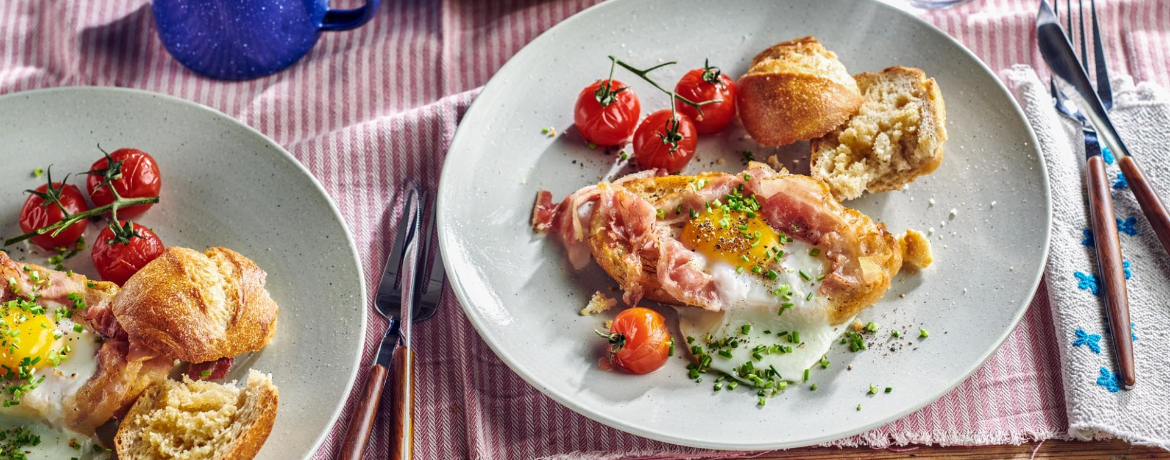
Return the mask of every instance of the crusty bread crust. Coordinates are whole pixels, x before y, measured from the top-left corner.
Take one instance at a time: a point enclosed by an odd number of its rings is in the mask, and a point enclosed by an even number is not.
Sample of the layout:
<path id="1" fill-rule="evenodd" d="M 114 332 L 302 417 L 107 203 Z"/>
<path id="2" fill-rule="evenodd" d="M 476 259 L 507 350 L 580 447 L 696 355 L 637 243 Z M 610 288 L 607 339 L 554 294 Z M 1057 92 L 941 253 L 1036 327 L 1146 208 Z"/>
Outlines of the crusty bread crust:
<path id="1" fill-rule="evenodd" d="M 210 248 L 203 254 L 190 249 L 171 247 L 128 280 L 112 303 L 112 311 L 129 336 L 166 357 L 195 363 L 211 361 L 261 349 L 270 341 L 275 331 L 278 308 L 264 287 L 266 274 L 249 259 L 226 248 Z"/>
<path id="2" fill-rule="evenodd" d="M 777 44 L 759 53 L 753 60 L 751 68 L 738 82 L 737 104 L 740 117 L 749 134 L 761 145 L 777 146 L 820 137 L 838 127 L 852 116 L 861 105 L 862 99 L 856 83 L 834 54 L 810 36 Z"/>
<path id="3" fill-rule="evenodd" d="M 184 460 L 251 460 L 258 453 L 269 435 L 274 424 L 279 403 L 279 394 L 269 375 L 251 370 L 245 387 L 237 392 L 226 384 L 185 381 L 164 381 L 155 384 L 146 390 L 126 415 L 114 438 L 115 450 L 121 460 L 162 460 L 176 458 Z M 220 427 L 208 426 L 210 417 L 203 416 L 200 410 L 221 412 L 223 407 L 205 407 L 208 401 L 201 401 L 196 398 L 204 397 L 210 400 L 223 399 L 224 393 L 237 396 L 233 400 L 222 402 L 233 406 L 230 424 Z M 202 440 L 202 445 L 188 447 L 212 451 L 205 455 L 182 450 L 179 440 Z M 145 437 L 169 439 L 164 448 Z M 187 394 L 171 396 L 172 391 Z"/>

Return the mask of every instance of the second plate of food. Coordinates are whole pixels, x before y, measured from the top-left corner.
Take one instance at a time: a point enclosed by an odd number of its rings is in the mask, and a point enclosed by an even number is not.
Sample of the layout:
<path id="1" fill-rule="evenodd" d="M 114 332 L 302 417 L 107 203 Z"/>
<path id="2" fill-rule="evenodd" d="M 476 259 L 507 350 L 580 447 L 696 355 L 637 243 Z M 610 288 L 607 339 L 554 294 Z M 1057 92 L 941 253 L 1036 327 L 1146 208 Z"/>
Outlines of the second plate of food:
<path id="1" fill-rule="evenodd" d="M 474 327 L 503 361 L 543 393 L 587 417 L 638 435 L 684 445 L 723 449 L 785 448 L 824 442 L 868 430 L 902 417 L 943 396 L 987 360 L 1019 322 L 1039 281 L 1048 246 L 1050 210 L 1047 180 L 1033 134 L 1017 105 L 995 75 L 962 45 L 917 18 L 877 2 L 811 1 L 777 2 L 608 2 L 574 16 L 533 41 L 499 71 L 464 117 L 448 155 L 439 191 L 438 230 L 452 285 Z M 583 88 L 609 76 L 612 56 L 629 65 L 613 72 L 641 102 L 636 121 L 669 106 L 670 98 L 632 72 L 672 62 L 647 74 L 667 89 L 706 62 L 754 94 L 727 127 L 701 136 L 681 174 L 734 173 L 663 181 L 624 184 L 661 212 L 649 219 L 665 235 L 648 240 L 657 255 L 672 253 L 679 265 L 652 265 L 639 275 L 632 272 L 650 259 L 638 254 L 623 272 L 619 241 L 597 240 L 577 265 L 559 238 L 533 230 L 533 206 L 539 191 L 550 191 L 553 204 L 583 188 L 583 203 L 605 195 L 586 188 L 636 171 L 628 157 L 648 161 L 647 146 L 602 147 L 605 130 L 578 130 L 573 111 Z M 766 68 L 763 86 L 747 89 L 743 79 L 757 54 L 777 43 L 814 35 L 852 75 L 897 66 L 920 69 L 941 88 L 948 137 L 937 169 L 902 187 L 903 178 L 869 182 L 871 192 L 860 195 L 843 179 L 832 187 L 844 204 L 885 225 L 889 233 L 839 207 L 819 183 L 799 176 L 768 178 L 770 171 L 748 163 L 748 157 L 797 174 L 810 174 L 810 145 L 807 125 L 785 118 L 804 104 L 822 112 L 821 123 L 852 127 L 861 143 L 893 139 L 886 149 L 928 142 L 927 120 L 909 120 L 917 133 L 892 133 L 888 125 L 874 123 L 886 136 L 867 137 L 863 124 L 847 125 L 858 106 L 840 108 L 835 85 L 825 82 L 766 100 L 793 69 L 833 70 L 777 50 L 772 57 L 797 63 Z M 612 344 L 598 336 L 624 308 L 626 299 L 660 313 L 675 343 L 662 368 L 637 376 L 607 358 Z M 907 229 L 921 230 L 933 250 L 933 264 L 922 270 L 896 269 L 893 258 L 903 259 L 895 236 Z M 888 85 L 890 97 L 862 106 L 862 113 L 880 106 L 888 115 L 928 99 L 899 98 L 895 90 L 916 77 L 895 71 L 861 86 Z M 663 122 L 662 135 L 647 133 L 667 168 L 692 148 L 685 139 L 674 153 L 669 125 Z M 698 292 L 670 284 L 688 277 L 661 278 L 662 267 L 689 270 L 710 289 Z M 593 315 L 579 314 L 596 293 L 617 300 L 617 308 Z M 605 234 L 625 237 L 641 232 L 625 218 Z M 778 203 L 755 203 L 753 193 L 810 198 Z M 584 99 L 626 101 L 630 94 L 589 91 Z M 825 233 L 877 239 L 859 244 L 823 239 Z M 777 304 L 732 319 L 732 311 L 769 302 Z M 604 200 L 591 209 L 636 213 Z M 707 185 L 728 188 L 696 202 Z M 941 106 L 910 118 L 942 115 Z M 909 169 L 929 172 L 931 158 Z M 816 222 L 832 227 L 826 232 L 809 231 Z M 715 81 L 714 71 L 691 76 Z M 776 230 L 775 222 L 803 223 Z M 597 224 L 585 219 L 583 233 Z M 829 224 L 809 216 L 830 216 Z M 936 160 L 938 148 L 924 154 Z"/>

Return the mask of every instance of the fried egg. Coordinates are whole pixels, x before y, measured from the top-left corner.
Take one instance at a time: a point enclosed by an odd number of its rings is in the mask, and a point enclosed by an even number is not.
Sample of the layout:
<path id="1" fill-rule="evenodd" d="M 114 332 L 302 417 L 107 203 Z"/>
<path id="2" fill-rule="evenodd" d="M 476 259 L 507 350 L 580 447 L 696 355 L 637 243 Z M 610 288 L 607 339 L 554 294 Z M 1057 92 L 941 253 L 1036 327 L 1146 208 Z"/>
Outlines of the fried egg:
<path id="1" fill-rule="evenodd" d="M 715 209 L 687 221 L 678 239 L 696 254 L 691 263 L 712 277 L 724 309 L 718 312 L 688 307 L 678 307 L 681 331 L 693 355 L 708 367 L 747 382 L 755 379 L 796 381 L 803 378 L 804 371 L 821 360 L 834 340 L 843 332 L 839 326 L 832 326 L 826 307 L 828 300 L 817 291 L 831 265 L 820 249 L 810 243 L 793 238 L 772 228 L 753 212 Z"/>
<path id="2" fill-rule="evenodd" d="M 64 306 L 53 302 L 17 299 L 0 304 L 0 400 L 0 429 L 5 430 L 7 441 L 0 441 L 0 448 L 13 447 L 5 442 L 16 440 L 18 434 L 26 438 L 25 444 L 18 449 L 30 459 L 43 458 L 90 458 L 94 455 L 93 440 L 88 436 L 66 430 L 64 401 L 96 373 L 99 336 L 73 320 L 73 312 L 85 307 L 82 302 Z"/>

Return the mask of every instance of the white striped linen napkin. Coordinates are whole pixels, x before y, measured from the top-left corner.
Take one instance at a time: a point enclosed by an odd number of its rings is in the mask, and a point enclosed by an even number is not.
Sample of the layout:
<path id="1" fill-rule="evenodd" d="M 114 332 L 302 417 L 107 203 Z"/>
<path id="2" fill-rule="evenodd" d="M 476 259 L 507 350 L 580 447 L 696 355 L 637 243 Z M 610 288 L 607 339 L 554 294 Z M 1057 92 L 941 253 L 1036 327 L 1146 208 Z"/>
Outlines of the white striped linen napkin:
<path id="1" fill-rule="evenodd" d="M 1119 389 L 1117 367 L 1107 328 L 1104 305 L 1099 291 L 1093 233 L 1089 229 L 1083 137 L 1080 125 L 1056 113 L 1049 90 L 1030 67 L 1018 65 L 1001 73 L 1025 112 L 1040 141 L 1051 184 L 1053 209 L 1052 243 L 1047 270 L 1051 308 L 1061 360 L 1070 436 L 1079 439 L 1120 438 L 1133 443 L 1170 449 L 1170 355 L 1166 349 L 1170 336 L 1170 258 L 1150 228 L 1110 153 L 1104 154 L 1113 187 L 1113 199 L 1125 265 L 1138 379 L 1135 389 L 1128 391 Z M 1170 197 L 1170 96 L 1164 88 L 1146 82 L 1135 86 L 1130 77 L 1114 78 L 1115 104 L 1110 115 L 1125 142 L 1163 197 Z"/>

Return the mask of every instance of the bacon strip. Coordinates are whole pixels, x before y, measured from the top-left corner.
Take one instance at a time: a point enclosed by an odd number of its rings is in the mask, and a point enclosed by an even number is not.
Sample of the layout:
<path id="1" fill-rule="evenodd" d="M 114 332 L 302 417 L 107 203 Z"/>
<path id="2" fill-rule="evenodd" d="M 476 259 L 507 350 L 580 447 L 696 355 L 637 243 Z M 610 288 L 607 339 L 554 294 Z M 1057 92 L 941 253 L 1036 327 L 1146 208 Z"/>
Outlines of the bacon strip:
<path id="1" fill-rule="evenodd" d="M 225 378 L 234 362 L 234 358 L 230 357 L 225 357 L 215 361 L 190 364 L 186 374 L 193 380 L 221 380 Z M 207 375 L 203 375 L 206 371 Z"/>

